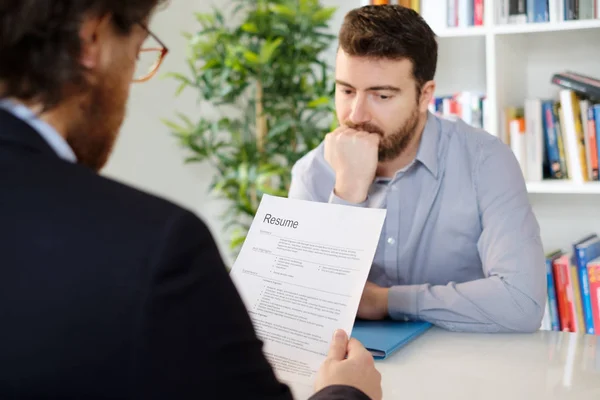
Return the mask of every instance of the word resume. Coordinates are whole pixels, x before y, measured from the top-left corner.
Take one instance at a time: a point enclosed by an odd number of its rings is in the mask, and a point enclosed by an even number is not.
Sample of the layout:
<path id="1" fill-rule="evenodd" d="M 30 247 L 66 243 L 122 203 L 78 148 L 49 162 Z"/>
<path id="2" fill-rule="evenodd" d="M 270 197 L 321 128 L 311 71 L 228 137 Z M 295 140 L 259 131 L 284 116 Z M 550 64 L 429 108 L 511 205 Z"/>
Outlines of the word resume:
<path id="1" fill-rule="evenodd" d="M 319 368 L 327 354 L 334 331 L 340 327 L 350 335 L 381 232 L 386 213 L 386 209 L 373 209 L 306 201 L 264 195 L 240 252 L 231 272 L 231 276 L 250 314 L 258 336 L 264 343 L 264 351 L 280 380 L 312 386 Z"/>

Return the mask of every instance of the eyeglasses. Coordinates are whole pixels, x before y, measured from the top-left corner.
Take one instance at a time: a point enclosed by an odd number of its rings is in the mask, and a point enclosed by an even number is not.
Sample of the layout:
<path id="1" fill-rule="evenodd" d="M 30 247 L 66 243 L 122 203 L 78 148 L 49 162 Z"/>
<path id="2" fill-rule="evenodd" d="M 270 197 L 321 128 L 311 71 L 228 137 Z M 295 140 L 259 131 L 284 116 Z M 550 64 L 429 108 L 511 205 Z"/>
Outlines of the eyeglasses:
<path id="1" fill-rule="evenodd" d="M 163 61 L 169 51 L 165 44 L 145 26 L 140 23 L 139 25 L 148 32 L 148 37 L 142 46 L 139 52 L 134 75 L 133 82 L 145 82 L 151 79 L 156 73 Z"/>

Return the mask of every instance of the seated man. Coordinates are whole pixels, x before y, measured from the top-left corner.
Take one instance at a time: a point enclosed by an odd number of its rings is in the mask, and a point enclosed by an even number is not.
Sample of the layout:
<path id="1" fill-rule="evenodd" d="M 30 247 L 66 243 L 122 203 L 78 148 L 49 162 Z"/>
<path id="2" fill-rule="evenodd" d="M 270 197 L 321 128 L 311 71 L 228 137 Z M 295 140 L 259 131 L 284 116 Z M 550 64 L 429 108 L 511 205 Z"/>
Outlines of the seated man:
<path id="1" fill-rule="evenodd" d="M 336 66 L 336 110 L 340 127 L 327 135 L 323 143 L 305 156 L 294 166 L 289 197 L 345 205 L 387 208 L 387 216 L 357 317 L 368 319 L 392 318 L 425 320 L 449 330 L 481 332 L 531 332 L 539 329 L 546 300 L 545 262 L 538 224 L 530 206 L 522 173 L 511 149 L 494 136 L 460 121 L 454 122 L 439 118 L 427 111 L 434 94 L 437 47 L 435 35 L 423 19 L 413 10 L 391 5 L 362 7 L 347 14 L 340 32 Z"/>

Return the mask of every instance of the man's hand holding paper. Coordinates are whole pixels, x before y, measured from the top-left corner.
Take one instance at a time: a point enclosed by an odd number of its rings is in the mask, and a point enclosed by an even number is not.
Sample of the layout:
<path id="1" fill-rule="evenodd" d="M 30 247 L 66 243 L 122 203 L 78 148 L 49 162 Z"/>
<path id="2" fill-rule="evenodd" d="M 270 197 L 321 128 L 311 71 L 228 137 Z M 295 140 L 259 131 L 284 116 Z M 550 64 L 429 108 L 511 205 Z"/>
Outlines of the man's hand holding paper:
<path id="1" fill-rule="evenodd" d="M 264 351 L 280 379 L 312 387 L 315 383 L 318 370 L 327 358 L 334 332 L 340 328 L 350 335 L 381 231 L 386 210 L 319 203 L 282 198 L 264 195 L 246 239 L 232 270 L 231 275 L 251 316 L 258 335 L 265 343 Z M 357 351 L 356 347 L 352 347 L 349 358 Z"/>
<path id="2" fill-rule="evenodd" d="M 375 367 L 373 357 L 357 339 L 349 339 L 344 330 L 337 330 L 335 333 L 331 343 L 329 353 L 321 367 L 315 383 L 315 393 L 328 386 L 337 385 L 352 385 L 359 389 L 373 400 L 382 398 L 381 375 Z"/>

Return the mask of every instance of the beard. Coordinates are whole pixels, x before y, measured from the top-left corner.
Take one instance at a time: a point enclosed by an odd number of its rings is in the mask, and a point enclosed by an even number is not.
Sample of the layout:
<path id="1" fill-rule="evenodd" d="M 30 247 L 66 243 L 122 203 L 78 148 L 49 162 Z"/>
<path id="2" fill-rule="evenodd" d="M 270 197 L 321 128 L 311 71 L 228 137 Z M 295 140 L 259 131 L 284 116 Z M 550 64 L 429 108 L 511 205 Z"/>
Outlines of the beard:
<path id="1" fill-rule="evenodd" d="M 403 125 L 390 133 L 386 134 L 378 127 L 369 123 L 359 124 L 355 124 L 349 121 L 345 121 L 345 125 L 353 129 L 367 132 L 371 134 L 376 134 L 380 136 L 378 155 L 378 162 L 384 162 L 389 161 L 398 157 L 408 146 L 416 135 L 416 130 L 419 120 L 418 110 L 415 106 L 408 119 Z"/>
<path id="2" fill-rule="evenodd" d="M 95 83 L 90 85 L 87 99 L 80 104 L 80 118 L 74 122 L 67 132 L 67 141 L 77 157 L 78 163 L 86 166 L 97 172 L 101 170 L 108 160 L 124 119 L 129 83 L 119 79 L 118 72 L 120 68 L 113 68 L 114 73 L 106 72 L 99 76 Z"/>

